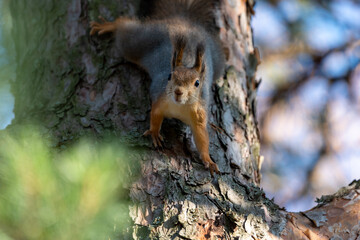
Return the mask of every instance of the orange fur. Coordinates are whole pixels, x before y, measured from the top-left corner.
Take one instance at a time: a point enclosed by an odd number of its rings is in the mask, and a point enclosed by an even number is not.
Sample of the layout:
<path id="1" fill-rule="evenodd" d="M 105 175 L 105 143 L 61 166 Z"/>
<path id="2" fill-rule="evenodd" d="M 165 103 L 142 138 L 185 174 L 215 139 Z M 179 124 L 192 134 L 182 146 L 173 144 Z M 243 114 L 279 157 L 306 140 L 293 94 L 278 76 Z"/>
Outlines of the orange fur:
<path id="1" fill-rule="evenodd" d="M 161 142 L 163 139 L 160 133 L 161 125 L 164 117 L 171 118 L 175 118 L 179 119 L 190 126 L 193 133 L 196 146 L 200 154 L 202 160 L 206 168 L 210 168 L 209 169 L 212 176 L 214 172 L 219 173 L 219 170 L 217 166 L 211 159 L 209 153 L 209 138 L 206 126 L 207 126 L 207 121 L 206 112 L 199 102 L 193 104 L 187 105 L 182 105 L 174 103 L 172 100 L 164 97 L 161 97 L 157 102 L 152 105 L 150 126 L 150 130 L 146 131 L 143 135 L 151 135 L 155 147 L 162 147 Z"/>
<path id="2" fill-rule="evenodd" d="M 119 29 L 123 27 L 124 25 L 125 24 L 131 21 L 135 21 L 129 18 L 125 17 L 120 17 L 115 20 L 116 21 L 110 22 L 106 21 L 103 17 L 99 16 L 99 20 L 100 19 L 102 23 L 96 22 L 94 21 L 90 22 L 91 29 L 90 34 L 90 35 L 94 35 L 96 32 L 98 35 L 102 35 L 108 33 L 114 33 Z"/>
<path id="3" fill-rule="evenodd" d="M 217 166 L 211 159 L 209 155 L 209 138 L 206 126 L 207 119 L 206 118 L 206 114 L 205 110 L 198 103 L 195 109 L 197 110 L 193 111 L 192 112 L 192 122 L 190 125 L 191 128 L 193 133 L 196 146 L 199 152 L 204 164 L 207 169 L 208 167 L 212 176 L 214 172 L 219 173 L 219 170 Z"/>
<path id="4" fill-rule="evenodd" d="M 207 130 L 207 102 L 209 102 L 209 92 L 212 81 L 220 77 L 224 68 L 224 60 L 220 42 L 215 33 L 213 9 L 214 0 L 157 0 L 149 19 L 141 20 L 125 17 L 118 18 L 113 22 L 109 22 L 100 17 L 100 22 L 91 22 L 91 28 L 90 35 L 98 34 L 115 33 L 117 50 L 125 59 L 138 65 L 146 71 L 152 79 L 150 90 L 150 95 L 153 102 L 151 112 L 150 128 L 143 135 L 151 135 L 154 146 L 161 147 L 163 139 L 159 132 L 164 118 L 177 118 L 191 127 L 195 143 L 205 167 L 210 169 L 211 176 L 214 172 L 219 173 L 218 167 L 211 159 L 209 153 L 209 138 Z"/>
<path id="5" fill-rule="evenodd" d="M 163 137 L 160 135 L 160 131 L 161 127 L 164 117 L 164 112 L 163 103 L 162 99 L 159 99 L 159 101 L 155 102 L 152 106 L 151 112 L 150 129 L 145 132 L 144 135 L 147 136 L 147 135 L 151 135 L 153 142 L 153 143 L 155 147 L 162 147 L 161 141 L 163 141 Z"/>

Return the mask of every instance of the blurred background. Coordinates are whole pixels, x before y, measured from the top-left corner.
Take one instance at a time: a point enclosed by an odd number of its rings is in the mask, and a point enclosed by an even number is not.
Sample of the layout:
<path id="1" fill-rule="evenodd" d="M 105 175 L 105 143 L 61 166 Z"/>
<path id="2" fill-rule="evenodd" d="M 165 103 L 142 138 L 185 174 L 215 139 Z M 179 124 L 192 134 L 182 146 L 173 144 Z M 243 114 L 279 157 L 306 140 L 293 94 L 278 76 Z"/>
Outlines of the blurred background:
<path id="1" fill-rule="evenodd" d="M 252 21 L 254 32 L 255 44 L 260 50 L 262 62 L 258 69 L 258 78 L 262 79 L 258 95 L 258 118 L 262 141 L 262 154 L 265 158 L 262 169 L 262 185 L 268 197 L 274 198 L 275 202 L 291 211 L 304 211 L 315 205 L 315 198 L 325 194 L 331 194 L 360 176 L 360 2 L 348 0 L 311 1 L 301 0 L 258 0 L 255 9 L 256 13 Z M 44 163 L 34 161 L 34 165 L 26 166 L 39 174 L 32 176 L 34 185 L 10 185 L 14 182 L 19 183 L 29 176 L 22 166 L 12 159 L 21 157 L 40 159 L 36 156 L 50 155 L 53 159 L 63 157 L 49 149 L 47 143 L 37 137 L 34 145 L 24 146 L 25 140 L 35 138 L 26 131 L 20 136 L 12 134 L 2 139 L 2 157 L 14 165 L 0 167 L 14 173 L 11 176 L 0 174 L 0 183 L 4 185 L 2 194 L 8 194 L 9 198 L 0 202 L 0 208 L 12 210 L 2 212 L 1 219 L 6 219 L 8 229 L 24 226 L 23 222 L 28 221 L 36 211 L 42 211 L 38 204 L 43 202 L 49 211 L 53 211 L 52 219 L 39 218 L 33 221 L 34 226 L 50 222 L 48 234 L 56 233 L 56 229 L 61 229 L 65 225 L 56 225 L 56 219 L 68 219 L 72 216 L 81 216 L 81 210 L 68 212 L 68 218 L 58 210 L 68 205 L 77 210 L 81 196 L 62 191 L 62 187 L 65 183 L 72 187 L 66 191 L 87 193 L 89 189 L 81 183 L 88 177 L 81 170 L 84 166 L 97 168 L 99 164 L 96 151 L 108 151 L 109 159 L 102 168 L 109 174 L 115 174 L 122 159 L 114 161 L 114 156 L 118 154 L 117 146 L 100 146 L 89 159 L 80 156 L 76 163 L 62 160 L 47 167 L 50 173 L 47 180 L 53 182 L 50 189 L 38 190 L 49 186 L 37 185 L 41 180 Z M 7 31 L 11 25 L 7 11 L 0 11 L 0 130 L 9 125 L 14 117 L 13 111 L 14 99 L 10 92 L 9 83 L 13 77 L 13 66 L 9 66 L 11 61 L 11 44 L 2 38 L 2 32 Z M 109 213 L 115 209 L 124 208 L 128 200 L 118 203 L 119 190 L 114 190 L 110 196 L 100 196 L 95 206 L 99 206 L 104 201 L 110 201 L 108 209 L 97 209 L 89 219 L 84 219 L 83 226 L 91 230 L 97 220 L 104 222 L 104 228 L 109 228 L 108 223 L 114 222 Z M 125 180 L 120 179 L 108 186 L 107 174 L 99 189 L 120 189 Z M 93 146 L 86 143 L 65 154 L 82 156 L 82 151 L 86 152 Z M 7 146 L 8 139 L 12 139 L 19 155 L 12 155 Z M 64 175 L 63 169 L 74 165 L 78 166 L 72 176 Z M 38 234 L 35 230 L 23 229 L 28 235 L 19 237 L 31 239 Z M 26 199 L 21 207 L 11 205 L 14 199 Z M 20 155 L 28 148 L 35 149 L 31 155 L 27 156 Z M 114 229 L 108 229 L 110 236 L 119 234 L 114 224 Z M 55 192 L 61 193 L 57 199 L 46 198 Z M 49 192 L 48 196 L 36 194 L 41 192 Z M 0 239 L 6 239 L 4 234 L 0 230 Z M 69 227 L 74 223 L 67 221 L 65 226 Z M 119 226 L 124 224 L 125 220 L 120 219 Z M 4 1 L 0 0 L 0 10 Z M 100 216 L 99 212 L 107 212 Z"/>
<path id="2" fill-rule="evenodd" d="M 13 109 L 14 107 L 14 98 L 10 91 L 10 87 L 9 83 L 14 77 L 15 70 L 15 66 L 11 66 L 10 61 L 11 63 L 11 57 L 13 57 L 9 51 L 12 51 L 12 47 L 10 46 L 8 41 L 3 37 L 3 34 L 9 31 L 9 23 L 10 19 L 9 12 L 4 10 L 4 4 L 3 0 L 0 0 L 0 130 L 4 129 L 8 125 L 9 125 L 14 117 Z"/>
<path id="3" fill-rule="evenodd" d="M 262 81 L 258 94 L 258 117 L 262 142 L 261 149 L 265 159 L 262 169 L 262 185 L 269 198 L 274 197 L 275 202 L 291 211 L 303 211 L 316 205 L 315 199 L 325 194 L 332 194 L 341 187 L 347 185 L 354 179 L 360 179 L 360 1 L 348 0 L 311 1 L 305 0 L 270 0 L 256 2 L 255 15 L 251 21 L 254 32 L 255 44 L 259 47 L 262 60 L 257 75 Z"/>
<path id="4" fill-rule="evenodd" d="M 138 176 L 137 164 L 130 161 L 126 152 L 116 141 L 102 140 L 100 144 L 92 140 L 83 140 L 76 144 L 61 151 L 56 150 L 51 144 L 50 139 L 44 139 L 45 134 L 39 129 L 33 126 L 19 126 L 15 129 L 11 127 L 1 132 L 0 137 L 0 240 L 25 239 L 31 240 L 54 239 L 64 240 L 75 239 L 126 239 L 132 233 L 125 231 L 132 223 L 129 216 L 129 207 L 131 203 L 128 187 Z"/>

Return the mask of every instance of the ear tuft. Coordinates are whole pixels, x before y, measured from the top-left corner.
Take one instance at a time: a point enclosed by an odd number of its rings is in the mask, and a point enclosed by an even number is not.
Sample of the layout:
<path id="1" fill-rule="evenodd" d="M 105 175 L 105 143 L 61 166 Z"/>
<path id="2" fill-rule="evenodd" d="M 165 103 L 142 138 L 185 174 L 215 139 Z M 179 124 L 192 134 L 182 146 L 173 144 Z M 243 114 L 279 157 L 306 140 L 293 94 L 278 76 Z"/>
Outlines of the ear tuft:
<path id="1" fill-rule="evenodd" d="M 183 54 L 186 43 L 184 36 L 183 36 L 180 35 L 175 37 L 174 46 L 173 61 L 172 66 L 174 70 L 175 67 L 182 66 L 182 62 Z"/>
<path id="2" fill-rule="evenodd" d="M 204 68 L 203 55 L 204 57 L 205 48 L 203 43 L 199 43 L 196 50 L 196 59 L 195 64 L 193 68 L 194 69 L 199 73 L 202 73 Z"/>

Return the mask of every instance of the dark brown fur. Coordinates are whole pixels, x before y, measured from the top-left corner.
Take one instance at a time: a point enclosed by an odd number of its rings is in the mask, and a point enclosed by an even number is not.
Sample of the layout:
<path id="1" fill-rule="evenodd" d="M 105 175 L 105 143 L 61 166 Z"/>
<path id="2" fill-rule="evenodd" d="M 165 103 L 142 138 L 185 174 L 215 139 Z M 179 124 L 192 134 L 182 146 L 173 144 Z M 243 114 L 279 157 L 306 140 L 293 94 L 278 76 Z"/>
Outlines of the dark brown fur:
<path id="1" fill-rule="evenodd" d="M 175 18 L 183 18 L 189 20 L 193 23 L 196 23 L 203 26 L 210 33 L 216 33 L 217 29 L 214 23 L 215 21 L 213 12 L 215 1 L 213 0 L 198 0 L 194 1 L 184 0 L 155 0 L 157 1 L 152 1 L 152 3 L 148 5 L 151 10 L 149 10 L 148 15 L 151 19 L 159 19 L 159 20 Z M 150 1 L 146 0 L 144 1 Z"/>

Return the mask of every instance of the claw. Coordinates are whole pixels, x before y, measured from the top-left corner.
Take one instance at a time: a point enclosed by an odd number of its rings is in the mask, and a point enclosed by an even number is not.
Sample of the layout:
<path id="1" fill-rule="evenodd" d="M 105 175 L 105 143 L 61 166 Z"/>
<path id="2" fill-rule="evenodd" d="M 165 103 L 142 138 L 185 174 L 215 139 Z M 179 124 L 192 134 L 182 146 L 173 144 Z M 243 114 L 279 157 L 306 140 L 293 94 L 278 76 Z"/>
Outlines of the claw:
<path id="1" fill-rule="evenodd" d="M 101 16 L 98 16 L 99 19 L 104 23 L 108 22 Z"/>
<path id="2" fill-rule="evenodd" d="M 146 136 L 151 135 L 153 143 L 153 144 L 155 147 L 156 148 L 161 148 L 163 147 L 161 142 L 163 142 L 163 137 L 159 134 L 161 133 L 155 132 L 155 133 L 150 130 L 148 130 L 142 135 Z"/>
<path id="3" fill-rule="evenodd" d="M 209 169 L 211 176 L 214 177 L 214 172 L 218 174 L 220 173 L 219 169 L 216 163 L 213 162 L 210 158 L 209 156 L 208 158 L 204 158 L 203 161 L 204 165 L 206 169 Z"/>
<path id="4" fill-rule="evenodd" d="M 90 34 L 91 35 L 95 35 L 93 34 L 98 33 L 98 35 L 101 35 L 110 32 L 114 32 L 116 29 L 115 23 L 113 22 L 109 22 L 105 20 L 102 16 L 99 16 L 100 22 L 91 21 L 90 24 L 91 29 Z"/>
<path id="5" fill-rule="evenodd" d="M 214 177 L 214 172 L 218 174 L 220 173 L 218 167 L 215 163 L 211 163 L 209 169 L 210 167 L 210 172 L 212 177 Z"/>
<path id="6" fill-rule="evenodd" d="M 106 33 L 106 30 L 100 30 L 99 32 L 98 30 L 98 35 L 102 35 L 102 34 Z"/>

